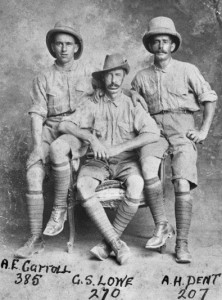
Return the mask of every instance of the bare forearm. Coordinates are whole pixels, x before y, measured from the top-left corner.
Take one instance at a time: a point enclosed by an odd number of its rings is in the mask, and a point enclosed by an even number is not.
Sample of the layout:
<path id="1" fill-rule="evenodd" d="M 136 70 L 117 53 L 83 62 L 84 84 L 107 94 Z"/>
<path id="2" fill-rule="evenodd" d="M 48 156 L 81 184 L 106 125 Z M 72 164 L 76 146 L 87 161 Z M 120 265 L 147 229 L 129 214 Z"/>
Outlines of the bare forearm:
<path id="1" fill-rule="evenodd" d="M 203 115 L 203 119 L 202 124 L 200 130 L 201 131 L 206 132 L 204 133 L 208 134 L 210 127 L 212 123 L 215 112 L 216 104 L 216 102 L 205 102 L 204 107 Z"/>
<path id="2" fill-rule="evenodd" d="M 83 141 L 87 142 L 91 144 L 95 137 L 90 131 L 86 129 L 82 129 L 78 127 L 78 126 L 73 123 L 68 121 L 65 121 L 60 123 L 58 128 L 59 132 L 66 134 L 69 134 L 73 135 Z"/>
<path id="3" fill-rule="evenodd" d="M 43 119 L 42 117 L 38 115 L 33 113 L 32 115 L 31 113 L 31 131 L 33 142 L 33 146 L 41 146 L 42 142 L 42 135 L 43 123 Z"/>
<path id="4" fill-rule="evenodd" d="M 140 148 L 145 145 L 151 143 L 156 142 L 159 140 L 159 136 L 158 134 L 148 133 L 142 133 L 133 139 L 125 142 L 119 145 L 116 146 L 114 146 L 119 148 L 120 152 L 130 151 L 135 149 Z"/>

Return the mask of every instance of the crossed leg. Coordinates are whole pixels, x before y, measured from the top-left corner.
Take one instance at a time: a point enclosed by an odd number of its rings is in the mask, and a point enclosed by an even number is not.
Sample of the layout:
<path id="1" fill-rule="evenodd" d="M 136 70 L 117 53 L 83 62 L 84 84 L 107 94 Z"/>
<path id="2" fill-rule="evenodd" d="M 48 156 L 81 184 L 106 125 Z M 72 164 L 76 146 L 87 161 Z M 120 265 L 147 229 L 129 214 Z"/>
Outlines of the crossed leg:
<path id="1" fill-rule="evenodd" d="M 70 178 L 71 174 L 70 161 L 72 165 L 75 172 L 77 171 L 79 166 L 79 158 L 85 154 L 87 150 L 87 146 L 82 144 L 82 142 L 73 135 L 65 134 L 55 140 L 50 146 L 49 152 L 50 154 L 50 159 L 52 163 L 52 172 L 54 180 L 54 201 L 52 213 L 50 219 L 45 228 L 44 233 L 45 235 L 54 236 L 58 234 L 62 231 L 64 227 L 64 223 L 67 218 L 67 199 L 68 191 L 70 184 Z"/>

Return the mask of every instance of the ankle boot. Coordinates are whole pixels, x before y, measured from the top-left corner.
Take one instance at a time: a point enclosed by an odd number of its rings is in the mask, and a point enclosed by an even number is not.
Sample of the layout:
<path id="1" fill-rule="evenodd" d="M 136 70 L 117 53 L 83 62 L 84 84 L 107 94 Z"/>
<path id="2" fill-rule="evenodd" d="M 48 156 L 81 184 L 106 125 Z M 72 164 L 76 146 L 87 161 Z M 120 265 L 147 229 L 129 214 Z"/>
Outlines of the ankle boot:
<path id="1" fill-rule="evenodd" d="M 175 251 L 176 255 L 176 262 L 179 263 L 190 263 L 192 261 L 192 257 L 188 249 L 188 241 L 186 240 L 177 240 L 176 243 Z"/>

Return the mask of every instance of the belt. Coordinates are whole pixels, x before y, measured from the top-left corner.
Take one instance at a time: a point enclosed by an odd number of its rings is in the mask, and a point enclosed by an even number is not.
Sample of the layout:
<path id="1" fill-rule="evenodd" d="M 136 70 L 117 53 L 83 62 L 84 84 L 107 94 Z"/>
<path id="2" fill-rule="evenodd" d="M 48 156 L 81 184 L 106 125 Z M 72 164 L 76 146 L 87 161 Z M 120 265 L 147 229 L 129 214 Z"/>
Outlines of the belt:
<path id="1" fill-rule="evenodd" d="M 195 113 L 193 111 L 185 110 L 162 110 L 162 111 L 155 113 L 151 114 L 152 117 L 152 115 L 163 114 L 171 113 L 180 114 L 191 114 Z"/>
<path id="2" fill-rule="evenodd" d="M 54 115 L 50 115 L 50 117 L 55 117 L 60 116 L 58 117 L 63 116 L 68 116 L 74 112 L 75 111 L 69 111 L 59 114 Z"/>

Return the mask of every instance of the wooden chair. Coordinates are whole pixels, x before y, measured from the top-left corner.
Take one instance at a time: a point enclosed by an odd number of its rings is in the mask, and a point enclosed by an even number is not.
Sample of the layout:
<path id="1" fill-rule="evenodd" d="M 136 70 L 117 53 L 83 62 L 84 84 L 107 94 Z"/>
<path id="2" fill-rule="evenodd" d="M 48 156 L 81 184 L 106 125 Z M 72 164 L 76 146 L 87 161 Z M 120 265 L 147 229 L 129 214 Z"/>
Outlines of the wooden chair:
<path id="1" fill-rule="evenodd" d="M 125 195 L 125 189 L 121 182 L 117 180 L 107 180 L 98 186 L 96 190 L 96 194 L 102 204 L 104 208 L 107 208 L 116 210 L 120 202 L 124 199 Z M 69 240 L 67 244 L 68 253 L 72 253 L 74 245 L 76 232 L 75 227 L 75 207 L 80 204 L 80 200 L 78 200 L 77 194 L 77 190 L 76 185 L 75 176 L 73 176 L 73 172 L 71 172 L 71 176 L 70 187 L 68 193 L 68 212 L 69 234 Z M 166 154 L 162 160 L 160 165 L 159 174 L 160 179 L 163 187 L 164 192 L 165 172 L 165 162 Z M 144 193 L 143 194 L 140 203 L 139 208 L 147 207 L 148 205 L 146 203 Z M 166 245 L 164 245 L 158 249 L 162 253 L 165 251 Z"/>

